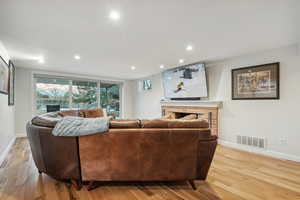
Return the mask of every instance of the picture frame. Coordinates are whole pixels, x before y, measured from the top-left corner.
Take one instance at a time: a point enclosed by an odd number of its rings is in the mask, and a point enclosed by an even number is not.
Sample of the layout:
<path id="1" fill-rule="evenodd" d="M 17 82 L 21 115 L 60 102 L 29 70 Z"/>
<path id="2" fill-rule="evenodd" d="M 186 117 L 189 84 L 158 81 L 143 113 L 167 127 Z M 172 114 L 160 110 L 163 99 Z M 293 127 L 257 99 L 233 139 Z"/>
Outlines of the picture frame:
<path id="1" fill-rule="evenodd" d="M 5 60 L 0 56 L 0 93 L 5 94 L 7 95 L 9 92 L 9 68 Z"/>
<path id="2" fill-rule="evenodd" d="M 280 62 L 271 63 L 253 66 L 245 67 L 234 69 L 232 69 L 232 100 L 276 100 L 280 99 Z"/>
<path id="3" fill-rule="evenodd" d="M 143 80 L 143 90 L 151 90 L 152 88 L 152 81 L 148 79 L 147 80 Z"/>
<path id="4" fill-rule="evenodd" d="M 13 106 L 14 105 L 15 93 L 15 69 L 14 65 L 12 61 L 9 61 L 9 89 L 8 100 L 8 104 L 9 106 Z"/>

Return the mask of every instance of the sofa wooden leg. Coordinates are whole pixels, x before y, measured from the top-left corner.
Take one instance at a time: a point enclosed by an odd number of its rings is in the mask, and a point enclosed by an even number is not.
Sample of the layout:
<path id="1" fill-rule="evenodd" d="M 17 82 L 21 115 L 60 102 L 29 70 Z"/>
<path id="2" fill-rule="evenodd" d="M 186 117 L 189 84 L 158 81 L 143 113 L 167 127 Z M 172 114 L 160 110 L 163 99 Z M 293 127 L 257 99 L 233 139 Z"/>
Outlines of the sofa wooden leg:
<path id="1" fill-rule="evenodd" d="M 88 185 L 87 186 L 87 190 L 90 191 L 96 188 L 95 186 L 95 182 L 93 181 L 89 181 Z"/>
<path id="2" fill-rule="evenodd" d="M 80 182 L 81 181 L 74 180 L 76 179 L 71 179 L 71 185 L 75 187 L 76 190 L 81 190 L 82 186 Z"/>
<path id="3" fill-rule="evenodd" d="M 197 190 L 197 188 L 193 180 L 190 180 L 188 181 L 191 186 L 193 189 L 193 190 Z"/>

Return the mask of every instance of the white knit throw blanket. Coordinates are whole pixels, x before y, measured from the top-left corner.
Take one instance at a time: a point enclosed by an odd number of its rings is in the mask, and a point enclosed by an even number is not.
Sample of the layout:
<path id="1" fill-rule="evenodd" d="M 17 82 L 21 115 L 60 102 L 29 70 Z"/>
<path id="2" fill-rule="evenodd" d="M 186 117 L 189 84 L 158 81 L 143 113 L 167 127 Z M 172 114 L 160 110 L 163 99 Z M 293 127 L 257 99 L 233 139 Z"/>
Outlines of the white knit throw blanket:
<path id="1" fill-rule="evenodd" d="M 111 118 L 110 117 L 92 118 L 85 118 L 69 116 L 67 116 L 58 121 L 58 122 L 52 132 L 53 136 L 80 136 L 93 134 L 107 132 L 109 128 L 109 122 Z"/>

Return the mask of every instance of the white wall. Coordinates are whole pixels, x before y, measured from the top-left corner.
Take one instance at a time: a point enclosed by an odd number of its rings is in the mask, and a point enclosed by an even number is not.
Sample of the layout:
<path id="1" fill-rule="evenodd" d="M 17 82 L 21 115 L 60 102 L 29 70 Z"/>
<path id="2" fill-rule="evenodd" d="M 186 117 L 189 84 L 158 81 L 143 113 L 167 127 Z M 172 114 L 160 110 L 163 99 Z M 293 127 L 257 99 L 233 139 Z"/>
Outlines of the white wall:
<path id="1" fill-rule="evenodd" d="M 152 89 L 146 91 L 142 89 L 142 81 L 140 80 L 136 80 L 133 89 L 134 87 L 134 100 L 133 107 L 134 117 L 142 119 L 145 118 L 153 119 L 154 118 L 160 118 L 161 116 L 160 101 L 163 96 L 163 89 L 161 80 L 161 76 L 162 75 L 158 74 L 153 76 L 151 76 L 144 79 L 148 79 L 152 81 Z"/>
<path id="2" fill-rule="evenodd" d="M 123 85 L 122 102 L 123 100 L 122 111 L 123 118 L 132 119 L 134 117 L 133 108 L 133 104 L 134 98 L 133 94 L 134 90 L 134 86 L 135 82 L 133 81 L 127 80 L 129 81 L 124 81 Z"/>
<path id="3" fill-rule="evenodd" d="M 14 113 L 15 109 L 14 106 L 8 106 L 8 95 L 5 95 L 0 93 L 0 140 L 0 164 L 6 151 L 12 141 L 15 137 L 14 124 Z M 4 46 L 0 40 L 0 54 L 3 59 L 7 62 L 8 62 L 10 58 Z"/>
<path id="4" fill-rule="evenodd" d="M 33 84 L 32 75 L 34 71 L 30 69 L 19 67 L 17 67 L 16 72 L 16 116 L 15 131 L 17 136 L 26 136 L 26 123 L 35 115 L 33 107 Z M 133 115 L 132 110 L 132 81 L 123 81 L 123 90 L 122 97 L 123 103 L 122 108 L 122 114 L 124 118 L 132 118 Z M 44 71 L 37 71 L 40 73 L 58 75 L 63 76 L 67 76 L 99 80 L 109 80 L 104 77 L 90 77 L 73 74 L 56 73 Z M 120 81 L 119 79 L 115 81 Z"/>
<path id="5" fill-rule="evenodd" d="M 224 102 L 224 106 L 220 113 L 221 120 L 220 123 L 220 138 L 230 143 L 235 143 L 236 134 L 266 137 L 268 141 L 268 150 L 274 154 L 281 154 L 292 159 L 300 161 L 300 150 L 299 146 L 300 136 L 300 119 L 299 115 L 300 111 L 300 56 L 297 44 L 291 46 L 250 55 L 246 55 L 217 62 L 211 62 L 207 64 L 209 83 L 210 100 L 220 100 Z M 231 100 L 231 69 L 246 66 L 275 62 L 281 62 L 281 88 L 281 95 L 280 100 L 250 100 L 236 101 Z M 135 117 L 144 118 L 156 118 L 160 116 L 160 107 L 159 103 L 160 99 L 163 95 L 163 91 L 161 85 L 161 74 L 149 77 L 153 82 L 153 89 L 149 91 L 138 90 L 139 79 L 135 81 L 135 94 L 134 111 Z M 280 144 L 281 139 L 287 140 L 287 144 Z"/>
<path id="6" fill-rule="evenodd" d="M 16 70 L 16 99 L 15 106 L 16 112 L 15 120 L 16 118 L 15 125 L 15 131 L 17 136 L 20 137 L 26 136 L 26 123 L 32 118 L 33 114 L 32 99 L 33 101 L 32 76 L 32 71 L 24 68 L 17 67 Z"/>
<path id="7" fill-rule="evenodd" d="M 211 90 L 210 91 L 213 98 L 222 100 L 224 103 L 224 107 L 221 111 L 221 119 L 220 123 L 221 135 L 221 139 L 230 142 L 235 143 L 236 138 L 236 134 L 259 136 L 266 137 L 268 141 L 268 149 L 272 151 L 300 157 L 300 149 L 297 141 L 300 140 L 300 133 L 299 118 L 300 108 L 299 104 L 300 100 L 300 58 L 297 56 L 298 50 L 297 46 L 291 46 L 291 47 L 259 53 L 260 54 L 245 56 L 228 60 L 218 63 L 211 63 L 209 66 L 209 73 Z M 263 100 L 235 101 L 231 100 L 231 69 L 235 67 L 248 66 L 273 62 L 279 61 L 281 65 L 280 72 L 281 81 L 280 84 L 280 100 Z M 287 140 L 287 144 L 280 144 L 281 139 Z"/>

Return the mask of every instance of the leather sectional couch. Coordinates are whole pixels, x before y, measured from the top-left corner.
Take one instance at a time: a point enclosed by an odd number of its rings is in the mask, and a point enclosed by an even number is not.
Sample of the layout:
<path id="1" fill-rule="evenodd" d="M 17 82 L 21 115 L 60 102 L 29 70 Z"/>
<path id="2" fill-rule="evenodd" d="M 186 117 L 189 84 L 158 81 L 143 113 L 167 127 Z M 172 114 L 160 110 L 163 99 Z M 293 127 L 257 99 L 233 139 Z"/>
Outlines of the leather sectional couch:
<path id="1" fill-rule="evenodd" d="M 62 180 L 71 180 L 77 187 L 83 182 L 88 182 L 91 190 L 94 181 L 189 181 L 194 188 L 193 180 L 205 180 L 217 145 L 217 137 L 212 135 L 206 121 L 196 120 L 111 120 L 110 127 L 108 132 L 78 137 L 69 137 L 53 136 L 52 131 L 57 121 L 44 116 L 37 116 L 27 124 L 27 132 L 34 161 L 40 173 L 43 172 L 55 178 Z M 68 111 L 58 112 L 59 116 L 101 117 L 104 114 L 100 108 L 95 110 Z"/>

